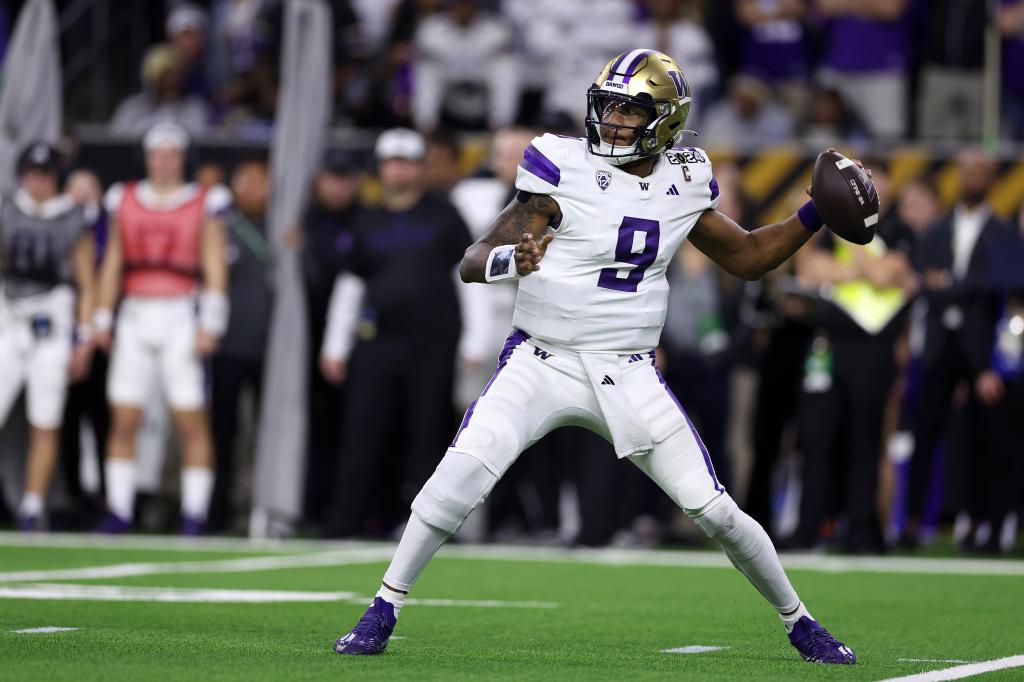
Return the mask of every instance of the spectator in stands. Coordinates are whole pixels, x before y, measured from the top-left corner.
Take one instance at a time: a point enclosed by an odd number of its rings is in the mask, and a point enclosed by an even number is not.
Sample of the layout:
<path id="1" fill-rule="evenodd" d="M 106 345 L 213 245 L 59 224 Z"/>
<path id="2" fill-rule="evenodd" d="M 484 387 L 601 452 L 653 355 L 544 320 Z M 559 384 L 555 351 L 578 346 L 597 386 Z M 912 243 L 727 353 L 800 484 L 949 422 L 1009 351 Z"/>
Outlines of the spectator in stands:
<path id="1" fill-rule="evenodd" d="M 318 367 L 331 292 L 336 278 L 345 267 L 354 245 L 353 229 L 359 211 L 360 165 L 350 152 L 339 149 L 327 150 L 313 185 L 312 197 L 301 223 L 303 273 L 310 335 L 309 438 L 305 503 L 306 517 L 315 523 L 322 523 L 333 491 L 335 467 L 337 463 L 343 424 L 339 424 L 339 416 L 344 414 L 344 390 L 326 380 Z"/>
<path id="2" fill-rule="evenodd" d="M 711 145 L 720 145 L 735 148 L 757 147 L 787 141 L 793 132 L 793 120 L 788 110 L 773 101 L 770 93 L 763 82 L 751 75 L 739 74 L 731 79 L 728 86 L 728 97 L 713 106 L 705 118 L 707 124 L 701 135 Z"/>
<path id="3" fill-rule="evenodd" d="M 676 0 L 644 0 L 643 4 L 650 13 L 649 19 L 637 26 L 634 41 L 638 45 L 649 47 L 670 55 L 680 64 L 693 94 L 687 126 L 699 130 L 700 112 L 710 104 L 718 89 L 719 77 L 712 41 L 704 26 L 701 11 L 701 3 L 691 0 L 680 2 Z"/>
<path id="4" fill-rule="evenodd" d="M 983 92 L 984 38 L 986 27 L 986 0 L 932 0 L 924 14 L 924 25 L 915 36 L 920 41 L 921 67 L 919 75 L 916 117 L 918 136 L 930 140 L 979 140 L 982 130 L 984 97 Z"/>
<path id="5" fill-rule="evenodd" d="M 343 458 L 337 480 L 332 533 L 343 537 L 363 532 L 367 506 L 379 477 L 386 474 L 394 482 L 402 481 L 402 496 L 407 503 L 436 466 L 450 437 L 454 418 L 451 396 L 461 318 L 453 273 L 470 241 L 468 230 L 453 206 L 446 199 L 425 192 L 425 141 L 419 134 L 407 129 L 392 129 L 379 136 L 375 149 L 383 191 L 379 207 L 368 209 L 354 226 L 350 270 L 339 278 L 333 293 L 322 350 L 322 368 L 329 381 L 349 383 Z"/>
<path id="6" fill-rule="evenodd" d="M 230 311 L 227 328 L 212 359 L 211 417 L 215 454 L 215 482 L 211 498 L 207 524 L 208 530 L 221 532 L 230 529 L 233 516 L 232 495 L 236 473 L 236 446 L 243 393 L 249 393 L 251 413 L 248 423 L 252 426 L 259 414 L 259 403 L 263 374 L 263 363 L 273 299 L 272 288 L 271 251 L 267 239 L 267 209 L 270 192 L 270 179 L 266 163 L 261 161 L 244 161 L 235 168 L 231 181 L 233 206 L 224 216 L 227 240 L 226 249 L 228 267 Z"/>
<path id="7" fill-rule="evenodd" d="M 523 112 L 521 119 L 525 124 L 550 130 L 550 126 L 540 126 L 539 118 L 542 113 L 562 115 L 576 127 L 580 127 L 585 116 L 586 101 L 579 93 L 585 93 L 593 78 L 613 56 L 635 43 L 633 33 L 636 27 L 634 6 L 627 0 L 502 0 L 503 12 L 515 23 L 527 66 L 523 70 L 522 76 L 529 89 L 543 92 L 541 108 Z"/>
<path id="8" fill-rule="evenodd" d="M 177 51 L 182 63 L 182 91 L 187 96 L 196 96 L 208 103 L 212 102 L 213 95 L 207 74 L 206 51 L 208 20 L 206 11 L 194 3 L 186 2 L 175 6 L 168 15 L 165 27 L 168 43 Z"/>
<path id="9" fill-rule="evenodd" d="M 808 106 L 809 113 L 800 136 L 804 143 L 811 147 L 828 147 L 841 141 L 852 142 L 864 142 L 866 135 L 864 130 L 846 105 L 840 92 L 833 88 L 818 86 L 811 91 Z"/>
<path id="10" fill-rule="evenodd" d="M 988 258 L 991 244 L 1004 239 L 1010 229 L 992 213 L 986 198 L 996 176 L 996 166 L 993 160 L 978 149 L 964 151 L 960 158 L 960 197 L 953 211 L 929 229 L 924 238 L 920 262 L 924 295 L 928 303 L 924 345 L 921 358 L 922 374 L 918 410 L 914 420 L 914 453 L 911 462 L 907 502 L 907 523 L 902 542 L 912 546 L 924 539 L 921 525 L 936 448 L 947 429 L 951 400 L 957 385 L 966 380 L 973 386 L 983 371 L 989 367 L 992 348 L 988 340 L 995 321 L 985 319 L 979 306 L 979 286 L 989 275 Z M 978 402 L 972 389 L 971 404 L 973 435 L 978 437 Z"/>
<path id="11" fill-rule="evenodd" d="M 923 241 L 925 233 L 941 216 L 938 192 L 934 184 L 923 178 L 916 178 L 909 181 L 901 188 L 896 206 L 897 218 L 918 236 L 918 241 Z"/>
<path id="12" fill-rule="evenodd" d="M 453 188 L 463 175 L 461 164 L 461 150 L 457 138 L 449 132 L 438 130 L 431 134 L 427 139 L 427 145 L 425 161 L 427 190 L 447 197 Z"/>
<path id="13" fill-rule="evenodd" d="M 141 69 L 142 91 L 127 98 L 119 104 L 110 122 L 111 133 L 125 135 L 141 135 L 158 123 L 165 122 L 176 123 L 194 136 L 206 132 L 209 116 L 208 106 L 198 97 L 186 95 L 183 90 L 183 62 L 177 51 L 168 45 L 161 44 L 151 48 L 144 57 Z"/>
<path id="14" fill-rule="evenodd" d="M 1024 61 L 1024 0 L 1003 0 L 997 15 L 997 25 L 1003 37 L 1002 56 L 1003 56 L 1002 69 L 1003 87 L 1001 93 L 1003 112 L 1003 136 L 1018 141 L 1024 140 L 1024 70 L 1020 66 Z"/>
<path id="15" fill-rule="evenodd" d="M 215 0 L 212 11 L 211 34 L 219 104 L 227 108 L 224 125 L 229 127 L 243 125 L 253 121 L 266 122 L 273 118 L 277 103 L 277 74 L 280 36 L 283 19 L 283 3 L 279 0 Z"/>
<path id="16" fill-rule="evenodd" d="M 815 0 L 816 11 L 826 20 L 827 36 L 825 54 L 819 76 L 825 84 L 836 89 L 864 123 L 869 134 L 877 138 L 890 139 L 903 137 L 906 129 L 907 71 L 907 28 L 905 20 L 909 0 Z"/>
<path id="17" fill-rule="evenodd" d="M 510 26 L 499 16 L 481 11 L 474 0 L 448 0 L 444 11 L 425 17 L 416 33 L 415 46 L 417 54 L 413 64 L 413 119 L 418 128 L 430 131 L 440 126 L 462 129 L 492 129 L 507 125 L 514 121 L 519 97 L 519 65 L 512 47 L 513 34 Z"/>
<path id="18" fill-rule="evenodd" d="M 739 51 L 739 67 L 741 71 L 758 77 L 772 88 L 795 116 L 801 116 L 807 102 L 807 78 L 809 74 L 809 55 L 804 23 L 808 8 L 806 0 L 734 0 L 735 13 L 743 30 Z"/>
<path id="19" fill-rule="evenodd" d="M 917 287 L 913 270 L 915 235 L 906 227 L 882 214 L 874 242 L 860 247 L 823 232 L 813 240 L 811 249 L 796 259 L 798 276 L 806 286 L 832 285 L 833 295 L 818 302 L 816 318 L 818 330 L 807 361 L 800 409 L 800 449 L 803 456 L 800 519 L 791 547 L 811 547 L 819 543 L 822 524 L 829 519 L 846 518 L 842 547 L 853 554 L 880 553 L 885 549 L 878 513 L 879 466 L 882 455 L 885 410 L 896 373 L 894 348 L 905 329 L 907 307 Z"/>

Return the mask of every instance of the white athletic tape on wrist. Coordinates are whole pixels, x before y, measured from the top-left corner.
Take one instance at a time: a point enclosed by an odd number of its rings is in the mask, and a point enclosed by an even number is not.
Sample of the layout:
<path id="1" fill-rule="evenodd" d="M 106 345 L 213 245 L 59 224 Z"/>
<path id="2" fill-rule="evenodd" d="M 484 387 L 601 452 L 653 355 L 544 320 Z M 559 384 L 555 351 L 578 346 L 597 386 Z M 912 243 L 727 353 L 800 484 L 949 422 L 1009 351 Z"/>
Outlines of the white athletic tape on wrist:
<path id="1" fill-rule="evenodd" d="M 107 308 L 99 308 L 94 311 L 93 316 L 93 326 L 96 331 L 102 332 L 111 331 L 113 324 L 113 314 L 111 310 Z"/>
<path id="2" fill-rule="evenodd" d="M 200 294 L 199 305 L 199 325 L 201 330 L 216 337 L 222 336 L 227 329 L 229 318 L 229 304 L 227 296 L 223 292 L 207 289 Z"/>
<path id="3" fill-rule="evenodd" d="M 80 345 L 87 344 L 92 340 L 92 326 L 88 324 L 78 324 L 75 329 L 75 335 L 74 333 L 75 342 Z"/>
<path id="4" fill-rule="evenodd" d="M 516 265 L 515 256 L 515 245 L 506 245 L 493 248 L 489 255 L 485 267 L 485 282 L 490 283 L 521 278 Z"/>

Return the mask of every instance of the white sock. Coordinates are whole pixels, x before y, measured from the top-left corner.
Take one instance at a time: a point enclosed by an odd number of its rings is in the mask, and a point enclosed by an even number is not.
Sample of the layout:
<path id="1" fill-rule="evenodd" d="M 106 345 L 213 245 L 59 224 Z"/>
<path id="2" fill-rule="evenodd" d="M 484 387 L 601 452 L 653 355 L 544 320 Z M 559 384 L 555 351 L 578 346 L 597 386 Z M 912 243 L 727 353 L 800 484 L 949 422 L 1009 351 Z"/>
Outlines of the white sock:
<path id="1" fill-rule="evenodd" d="M 104 464 L 106 478 L 108 510 L 124 521 L 131 522 L 133 518 L 134 502 L 136 487 L 136 464 L 134 459 L 108 457 Z"/>
<path id="2" fill-rule="evenodd" d="M 801 601 L 797 608 L 790 613 L 785 613 L 780 611 L 779 616 L 786 628 L 787 632 L 791 632 L 794 626 L 799 619 L 804 616 L 814 619 Z"/>
<path id="3" fill-rule="evenodd" d="M 404 604 L 407 593 L 431 559 L 451 534 L 425 523 L 414 512 L 410 517 L 391 563 L 384 576 L 384 582 L 391 588 L 383 586 L 377 595 L 394 605 L 396 617 Z"/>
<path id="4" fill-rule="evenodd" d="M 184 516 L 201 521 L 206 521 L 208 509 L 214 483 L 214 474 L 211 468 L 190 466 L 183 468 L 181 476 L 181 509 Z"/>
<path id="5" fill-rule="evenodd" d="M 41 495 L 36 493 L 26 492 L 23 497 L 19 507 L 19 514 L 23 516 L 32 517 L 37 517 L 41 516 L 44 510 L 44 501 Z"/>
<path id="6" fill-rule="evenodd" d="M 394 614 L 397 618 L 401 609 L 404 605 L 407 597 L 407 593 L 398 591 L 391 589 L 383 583 L 374 597 L 379 597 L 393 605 Z"/>

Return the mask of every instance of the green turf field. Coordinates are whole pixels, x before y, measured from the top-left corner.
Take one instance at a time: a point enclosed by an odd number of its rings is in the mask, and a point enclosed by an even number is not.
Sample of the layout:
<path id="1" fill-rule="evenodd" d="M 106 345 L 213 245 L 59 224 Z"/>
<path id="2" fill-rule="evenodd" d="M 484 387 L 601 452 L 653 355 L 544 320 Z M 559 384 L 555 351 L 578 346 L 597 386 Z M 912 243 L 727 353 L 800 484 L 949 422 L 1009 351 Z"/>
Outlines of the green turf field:
<path id="1" fill-rule="evenodd" d="M 720 680 L 884 679 L 957 666 L 956 662 L 919 662 L 905 659 L 977 662 L 1024 654 L 1024 562 L 896 559 L 858 561 L 815 557 L 787 557 L 796 587 L 816 617 L 856 651 L 861 661 L 849 669 L 804 664 L 788 643 L 778 619 L 740 575 L 711 552 L 576 552 L 526 549 L 454 547 L 430 565 L 411 596 L 424 602 L 407 605 L 385 656 L 354 659 L 333 654 L 331 644 L 359 618 L 385 567 L 391 546 L 297 543 L 260 551 L 242 543 L 213 541 L 190 545 L 159 538 L 113 540 L 52 536 L 29 543 L 22 536 L 0 534 L 0 679 L 74 680 L 365 679 L 422 680 L 501 679 L 529 680 L 622 679 Z M 1023 680 L 1024 666 L 985 673 L 978 680 Z M 698 646 L 723 648 L 701 653 L 661 653 L 663 649 Z M 56 633 L 17 633 L 12 631 L 45 627 L 78 628 Z"/>

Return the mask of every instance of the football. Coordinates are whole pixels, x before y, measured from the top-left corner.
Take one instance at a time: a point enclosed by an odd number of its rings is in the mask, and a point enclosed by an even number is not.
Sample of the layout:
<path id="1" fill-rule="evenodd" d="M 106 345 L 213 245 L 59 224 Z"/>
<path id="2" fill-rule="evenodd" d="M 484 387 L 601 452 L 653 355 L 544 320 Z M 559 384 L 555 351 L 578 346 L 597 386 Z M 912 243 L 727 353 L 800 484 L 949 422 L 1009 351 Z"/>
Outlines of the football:
<path id="1" fill-rule="evenodd" d="M 876 190 L 867 173 L 852 160 L 832 150 L 820 153 L 814 164 L 812 180 L 812 198 L 822 220 L 835 234 L 848 241 L 858 244 L 867 244 L 873 240 L 878 219 L 879 202 Z"/>

